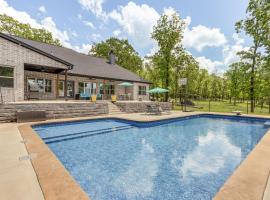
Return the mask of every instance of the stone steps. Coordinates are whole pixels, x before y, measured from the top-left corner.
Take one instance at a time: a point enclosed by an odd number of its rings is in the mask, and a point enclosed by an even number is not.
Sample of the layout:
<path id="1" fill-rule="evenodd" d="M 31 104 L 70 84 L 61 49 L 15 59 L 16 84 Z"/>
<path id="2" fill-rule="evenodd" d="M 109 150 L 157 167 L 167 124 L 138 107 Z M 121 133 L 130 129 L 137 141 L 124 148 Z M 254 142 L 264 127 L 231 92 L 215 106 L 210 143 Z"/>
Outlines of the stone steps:
<path id="1" fill-rule="evenodd" d="M 122 112 L 121 111 L 115 104 L 114 104 L 108 101 L 108 105 L 109 115 L 122 114 L 124 113 Z"/>

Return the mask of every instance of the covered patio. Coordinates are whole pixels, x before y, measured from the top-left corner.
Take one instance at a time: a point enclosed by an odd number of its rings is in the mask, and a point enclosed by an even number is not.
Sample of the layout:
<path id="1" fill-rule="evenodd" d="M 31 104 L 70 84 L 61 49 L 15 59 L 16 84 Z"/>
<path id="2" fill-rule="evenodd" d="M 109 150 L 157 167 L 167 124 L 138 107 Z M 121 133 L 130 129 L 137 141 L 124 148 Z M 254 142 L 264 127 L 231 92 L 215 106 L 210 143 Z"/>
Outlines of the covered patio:
<path id="1" fill-rule="evenodd" d="M 81 100 L 91 100 L 94 95 L 96 100 L 112 100 L 112 96 L 118 101 L 146 100 L 148 100 L 146 90 L 146 86 L 142 86 L 135 83 L 118 80 L 106 79 L 102 79 L 89 76 L 81 76 L 72 74 L 66 69 L 58 68 L 54 67 L 37 65 L 29 64 L 24 64 L 24 100 L 28 101 L 35 100 Z"/>

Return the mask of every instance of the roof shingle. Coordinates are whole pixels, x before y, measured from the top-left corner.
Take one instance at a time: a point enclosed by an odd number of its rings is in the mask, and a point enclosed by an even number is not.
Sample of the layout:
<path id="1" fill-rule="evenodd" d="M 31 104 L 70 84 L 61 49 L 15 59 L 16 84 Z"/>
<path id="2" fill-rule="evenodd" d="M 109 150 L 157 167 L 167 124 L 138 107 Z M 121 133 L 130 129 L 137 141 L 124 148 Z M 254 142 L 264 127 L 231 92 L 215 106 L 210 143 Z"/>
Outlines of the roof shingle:
<path id="1" fill-rule="evenodd" d="M 52 45 L 23 38 L 10 35 L 8 36 L 28 45 L 40 50 L 48 54 L 58 58 L 67 62 L 73 64 L 73 69 L 69 71 L 69 73 L 78 75 L 89 76 L 99 78 L 130 81 L 135 82 L 140 82 L 149 83 L 149 81 L 144 80 L 134 73 L 121 67 L 116 64 L 113 65 L 108 63 L 105 59 L 92 56 L 80 53 L 68 48 Z"/>

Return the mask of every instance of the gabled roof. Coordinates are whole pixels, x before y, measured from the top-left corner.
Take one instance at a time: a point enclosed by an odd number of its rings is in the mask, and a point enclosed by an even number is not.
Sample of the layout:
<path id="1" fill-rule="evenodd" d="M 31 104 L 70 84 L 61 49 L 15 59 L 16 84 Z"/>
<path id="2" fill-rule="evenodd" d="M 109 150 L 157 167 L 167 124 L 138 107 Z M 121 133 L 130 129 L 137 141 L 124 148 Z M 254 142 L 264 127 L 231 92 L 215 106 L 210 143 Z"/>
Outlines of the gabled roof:
<path id="1" fill-rule="evenodd" d="M 0 32 L 0 37 L 1 37 L 15 43 L 20 45 L 31 50 L 50 58 L 66 65 L 70 67 L 69 68 L 70 70 L 73 66 L 74 65 L 70 63 L 57 57 L 56 57 L 53 55 L 41 50 L 21 41 L 22 40 L 17 40 L 20 39 L 24 39 L 22 38 L 21 38 L 10 35 L 5 34 Z"/>
<path id="2" fill-rule="evenodd" d="M 28 47 L 31 47 L 54 58 L 56 58 L 69 64 L 70 65 L 74 65 L 72 69 L 67 72 L 70 74 L 88 76 L 99 78 L 128 81 L 137 82 L 149 83 L 149 82 L 141 78 L 134 73 L 121 67 L 116 64 L 113 65 L 108 63 L 105 59 L 92 56 L 80 53 L 68 48 L 52 45 L 23 38 L 4 34 L 0 34 L 0 36 L 4 35 L 5 36 L 20 42 Z"/>

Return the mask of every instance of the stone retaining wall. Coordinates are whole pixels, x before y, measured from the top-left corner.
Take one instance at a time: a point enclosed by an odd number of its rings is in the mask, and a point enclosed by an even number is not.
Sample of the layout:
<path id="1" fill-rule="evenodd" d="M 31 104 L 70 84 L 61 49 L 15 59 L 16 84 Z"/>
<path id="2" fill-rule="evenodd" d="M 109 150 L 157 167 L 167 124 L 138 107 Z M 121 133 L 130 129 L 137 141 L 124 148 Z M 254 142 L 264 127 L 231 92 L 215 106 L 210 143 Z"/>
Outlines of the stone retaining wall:
<path id="1" fill-rule="evenodd" d="M 171 110 L 172 108 L 172 104 L 168 102 L 134 102 L 125 102 L 117 101 L 119 102 L 115 102 L 115 106 L 116 104 L 122 112 L 131 113 L 135 113 L 146 112 L 147 110 L 147 105 L 158 105 L 164 110 Z"/>
<path id="2" fill-rule="evenodd" d="M 7 122 L 16 121 L 16 111 L 38 111 L 42 110 L 46 111 L 46 118 L 48 119 L 67 118 L 80 117 L 84 117 L 98 115 L 107 114 L 109 113 L 108 108 L 108 104 L 105 102 L 100 102 L 94 103 L 90 102 L 80 103 L 74 103 L 70 102 L 72 103 L 30 103 L 0 104 L 0 123 L 3 122 Z"/>

